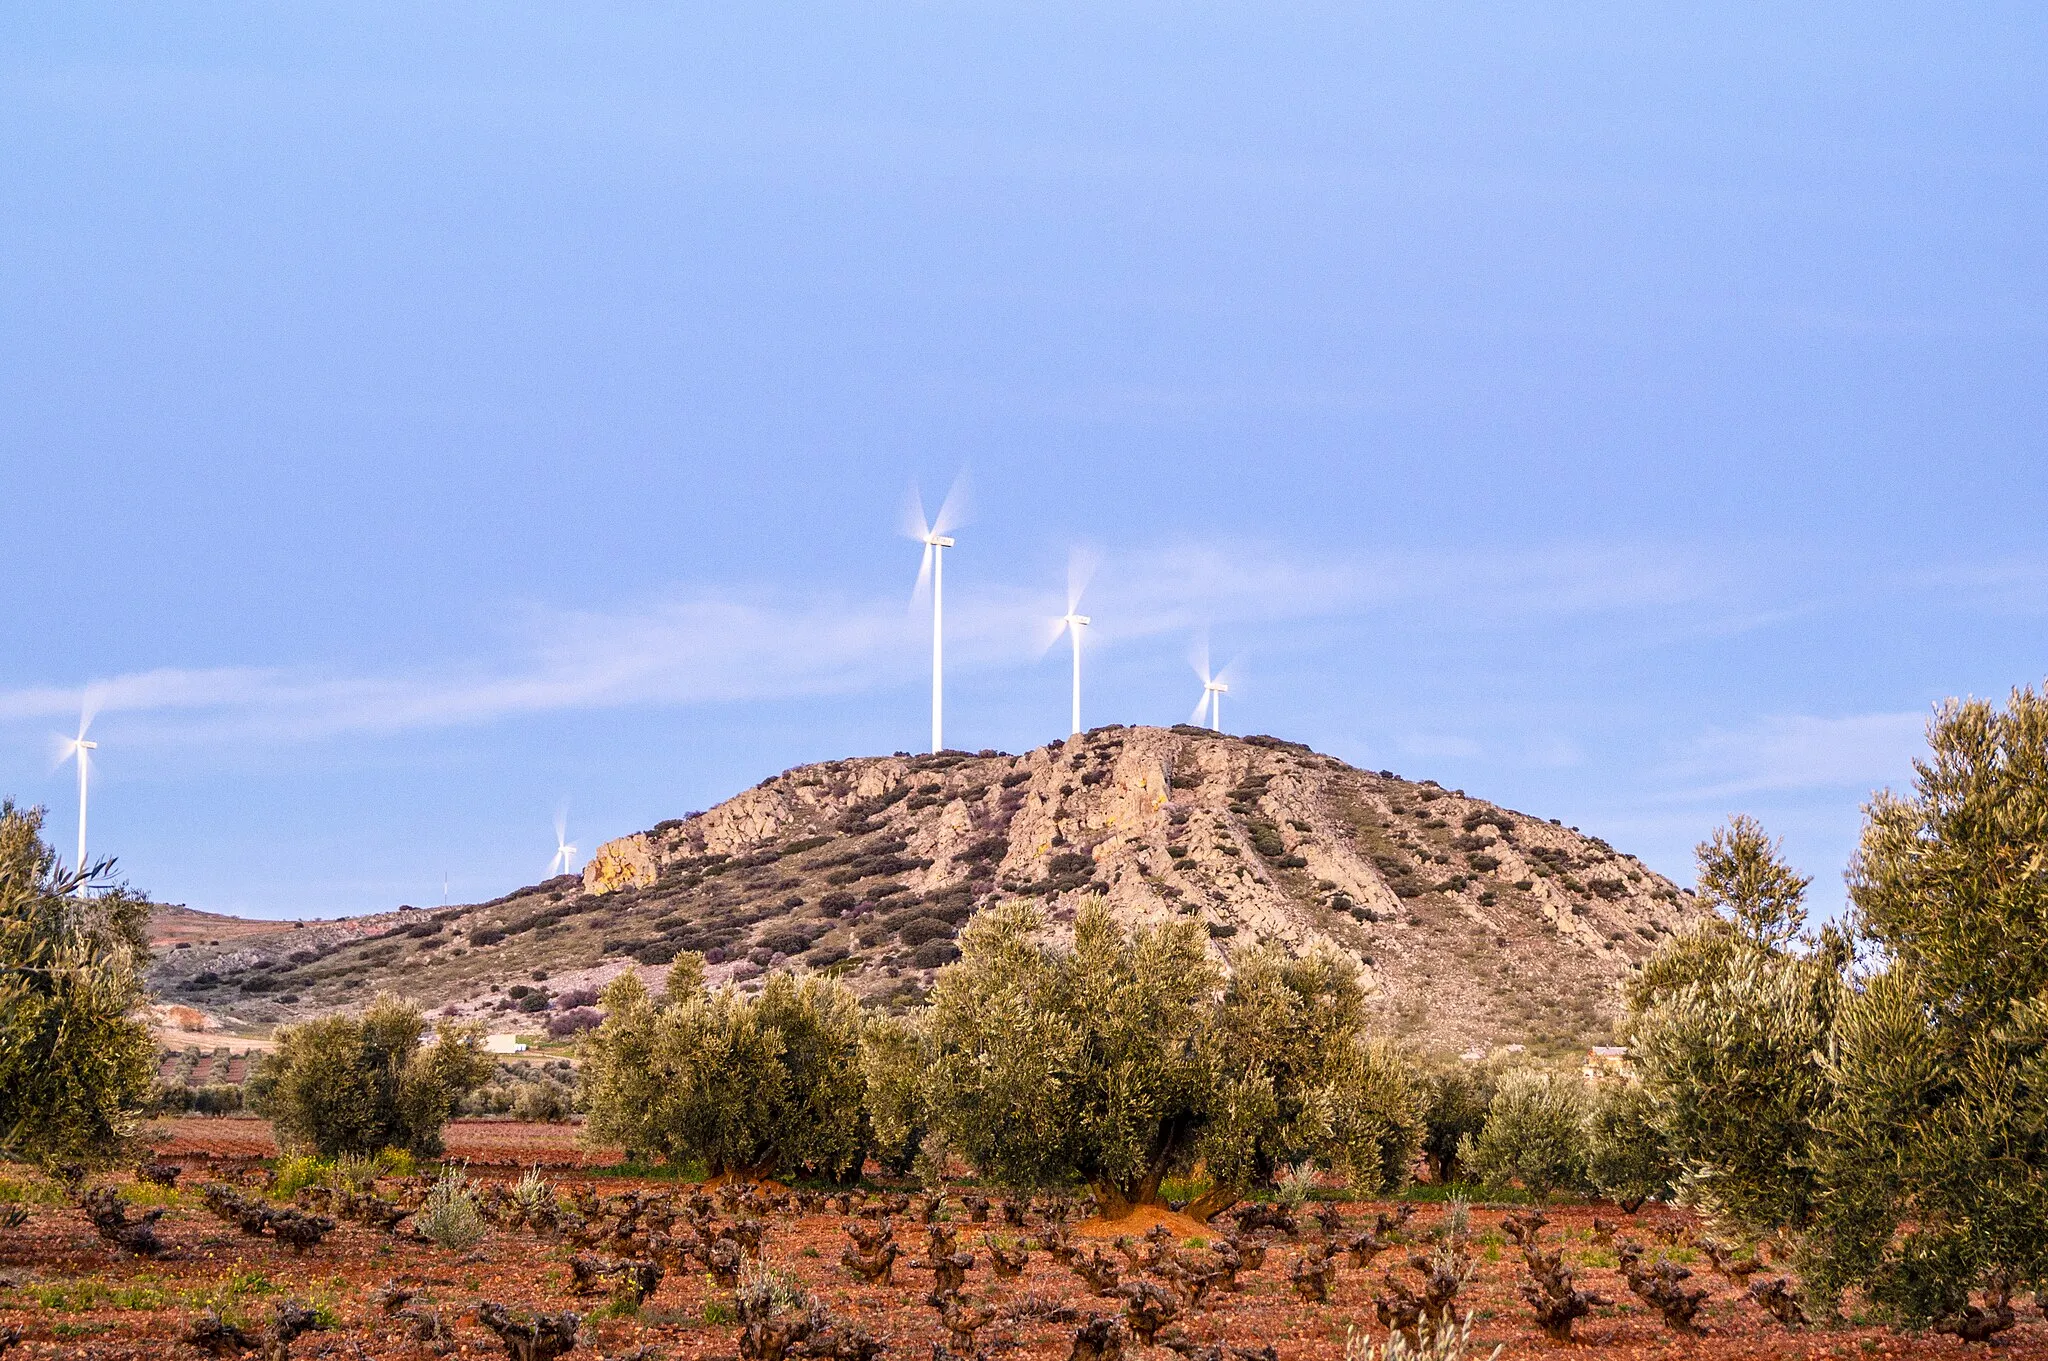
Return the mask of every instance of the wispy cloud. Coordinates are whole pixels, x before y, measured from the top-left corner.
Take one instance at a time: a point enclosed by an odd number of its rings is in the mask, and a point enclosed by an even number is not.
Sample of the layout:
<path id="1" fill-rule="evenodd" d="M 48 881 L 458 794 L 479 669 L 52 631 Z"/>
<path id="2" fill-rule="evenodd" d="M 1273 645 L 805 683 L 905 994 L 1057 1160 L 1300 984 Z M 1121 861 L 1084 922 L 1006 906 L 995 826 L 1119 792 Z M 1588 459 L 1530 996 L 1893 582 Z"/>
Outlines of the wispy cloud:
<path id="1" fill-rule="evenodd" d="M 1927 712 L 1865 714 L 1831 718 L 1803 715 L 1775 716 L 1739 729 L 1711 731 L 1696 739 L 1666 772 L 1680 787 L 1666 796 L 1670 800 L 1689 801 L 1775 791 L 1854 788 L 1869 791 L 1908 778 L 1911 760 L 1924 744 Z"/>
<path id="2" fill-rule="evenodd" d="M 159 734 L 197 739 L 249 736 L 293 740 L 481 724 L 529 714 L 626 706 L 756 701 L 865 691 L 909 681 L 922 672 L 929 621 L 901 598 L 699 589 L 616 609 L 529 610 L 513 630 L 523 642 L 487 659 L 448 659 L 388 675 L 338 675 L 313 666 L 260 665 L 135 671 L 90 683 L 100 712 L 152 715 Z M 1108 557 L 1084 602 L 1097 623 L 1091 638 L 1112 643 L 1411 610 L 1427 611 L 1437 627 L 1479 626 L 1506 617 L 1671 609 L 1713 598 L 1727 584 L 1662 550 L 1576 547 L 1535 554 L 1417 560 L 1410 554 L 1311 565 L 1269 550 L 1180 545 Z M 1064 583 L 1050 579 L 1041 586 L 999 585 L 948 591 L 948 665 L 972 670 L 1029 663 L 1043 647 L 1046 620 L 1065 610 Z M 0 721 L 75 718 L 84 687 L 47 684 L 0 691 Z"/>

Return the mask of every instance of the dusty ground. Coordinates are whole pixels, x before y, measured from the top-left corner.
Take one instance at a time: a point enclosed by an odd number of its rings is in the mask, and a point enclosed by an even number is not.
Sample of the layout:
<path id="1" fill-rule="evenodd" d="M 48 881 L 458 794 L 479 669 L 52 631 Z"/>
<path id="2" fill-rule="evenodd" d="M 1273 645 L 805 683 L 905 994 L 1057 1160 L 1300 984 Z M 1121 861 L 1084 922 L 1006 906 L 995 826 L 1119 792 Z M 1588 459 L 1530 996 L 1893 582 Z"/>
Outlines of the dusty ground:
<path id="1" fill-rule="evenodd" d="M 480 1119 L 453 1120 L 445 1129 L 446 1159 L 478 1167 L 521 1167 L 537 1164 L 551 1168 L 615 1165 L 620 1160 L 617 1151 L 586 1151 L 577 1142 L 580 1126 Z M 188 1116 L 158 1120 L 152 1123 L 163 1132 L 163 1142 L 152 1141 L 166 1158 L 194 1157 L 233 1160 L 271 1159 L 279 1155 L 269 1121 L 258 1118 Z"/>
<path id="2" fill-rule="evenodd" d="M 603 1304 L 570 1294 L 566 1246 L 496 1229 L 467 1257 L 349 1224 L 300 1257 L 267 1238 L 247 1238 L 205 1213 L 194 1190 L 153 1194 L 169 1208 L 160 1226 L 174 1251 L 159 1262 L 128 1258 L 102 1244 L 81 1212 L 63 1203 L 32 1202 L 26 1225 L 0 1232 L 0 1327 L 19 1327 L 26 1340 L 9 1356 L 183 1359 L 200 1353 L 178 1341 L 210 1300 L 260 1322 L 275 1297 L 294 1294 L 331 1311 L 339 1325 L 293 1344 L 294 1357 L 423 1358 L 431 1356 L 367 1300 L 369 1290 L 394 1279 L 416 1285 L 454 1321 L 455 1356 L 503 1356 L 499 1343 L 466 1312 L 480 1299 L 592 1314 Z M 1787 1333 L 1701 1261 L 1693 1283 L 1711 1286 L 1706 1338 L 1678 1338 L 1632 1296 L 1590 1231 L 1595 1213 L 1626 1220 L 1608 1206 L 1554 1209 L 1546 1238 L 1564 1241 L 1581 1283 L 1616 1302 L 1582 1321 L 1571 1354 L 1611 1357 L 1944 1357 L 1986 1353 L 1950 1339 L 1898 1336 L 1870 1326 Z M 1281 1235 L 1260 1271 L 1244 1273 L 1242 1292 L 1211 1297 L 1182 1318 L 1192 1337 L 1250 1348 L 1272 1343 L 1282 1361 L 1343 1357 L 1348 1327 L 1382 1336 L 1371 1305 L 1382 1271 L 1342 1267 L 1327 1305 L 1306 1304 L 1287 1285 L 1287 1271 L 1301 1244 Z M 798 1276 L 834 1313 L 889 1341 L 891 1361 L 923 1361 L 945 1334 L 923 1300 L 931 1273 L 898 1263 L 894 1286 L 858 1285 L 836 1263 L 848 1240 L 840 1214 L 771 1215 L 764 1249 L 769 1262 Z M 699 1275 L 669 1274 L 637 1317 L 595 1319 L 594 1338 L 571 1357 L 615 1357 L 645 1344 L 672 1358 L 733 1357 L 740 1332 L 728 1313 L 732 1293 Z M 1476 1311 L 1477 1357 L 1504 1342 L 1508 1358 L 1558 1353 L 1535 1332 L 1515 1288 L 1523 1274 L 1518 1255 L 1498 1232 L 1500 1211 L 1480 1207 L 1472 1215 L 1480 1273 L 1464 1297 Z M 960 1224 L 961 1247 L 977 1253 L 966 1290 L 1001 1307 L 1032 1295 L 1106 1313 L 1112 1308 L 1042 1252 L 1033 1252 L 1023 1279 L 998 1282 L 988 1270 L 981 1225 Z M 197 1153 L 248 1154 L 256 1121 L 184 1121 L 163 1153 L 192 1164 L 187 1181 L 203 1180 L 210 1169 Z M 517 1149 L 531 1161 L 574 1159 L 563 1127 L 497 1125 L 493 1142 L 474 1121 L 454 1128 L 453 1147 Z M 977 1341 L 993 1353 L 1064 1359 L 1071 1348 L 1074 1324 L 995 1323 Z M 1652 1209 L 1622 1231 L 1686 1260 L 1689 1251 L 1664 1245 L 1686 1222 L 1674 1212 Z M 2048 1357 L 2048 1325 L 2030 1311 L 1999 1349 L 2007 1357 Z M 571 1165 L 555 1172 L 559 1186 L 592 1185 L 600 1193 L 675 1183 L 579 1172 Z M 907 1259 L 922 1255 L 923 1228 L 904 1222 L 897 1231 Z M 1408 1232 L 1425 1233 L 1447 1213 L 1442 1206 L 1419 1206 Z M 1346 1222 L 1358 1226 L 1385 1205 L 1344 1205 Z M 1175 1361 L 1170 1351 L 1132 1346 L 1131 1361 Z"/>

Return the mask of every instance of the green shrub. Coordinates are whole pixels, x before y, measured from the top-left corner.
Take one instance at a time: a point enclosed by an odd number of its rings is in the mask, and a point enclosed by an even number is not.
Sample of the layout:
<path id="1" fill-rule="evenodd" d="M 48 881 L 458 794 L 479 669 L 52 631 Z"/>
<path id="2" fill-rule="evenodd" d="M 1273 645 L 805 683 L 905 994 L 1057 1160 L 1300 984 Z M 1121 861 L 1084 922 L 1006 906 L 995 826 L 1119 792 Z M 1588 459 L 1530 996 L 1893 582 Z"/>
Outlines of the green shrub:
<path id="1" fill-rule="evenodd" d="M 566 1121 L 571 1113 L 571 1104 L 568 1094 L 553 1082 L 542 1080 L 520 1084 L 511 1104 L 511 1113 L 517 1120 L 533 1122 L 558 1123 Z"/>
<path id="2" fill-rule="evenodd" d="M 908 1175 L 929 1131 L 923 1088 L 930 1053 L 922 1026 L 911 1020 L 876 1015 L 867 1021 L 860 1040 L 860 1060 L 864 1084 L 863 1108 L 873 1155 L 884 1170 L 899 1176 Z"/>
<path id="3" fill-rule="evenodd" d="M 728 987 L 707 995 L 701 987 L 702 958 L 687 955 L 671 972 L 669 987 L 658 1005 L 633 974 L 624 974 L 605 991 L 606 1021 L 583 1038 L 583 1080 L 590 1113 L 586 1138 L 681 1164 L 702 1162 L 714 1173 L 766 1175 L 806 1170 L 835 1177 L 858 1168 L 865 1151 L 860 1058 L 861 1013 L 852 993 L 835 980 L 772 973 L 756 999 Z"/>
<path id="4" fill-rule="evenodd" d="M 1576 1078 L 1533 1069 L 1520 1069 L 1502 1076 L 1489 1105 L 1486 1122 L 1476 1139 L 1469 1136 L 1461 1143 L 1460 1158 L 1485 1183 L 1520 1185 L 1540 1201 L 1560 1190 L 1578 1190 L 1586 1185 L 1586 1129 L 1587 1105 L 1582 1083 Z"/>
<path id="5" fill-rule="evenodd" d="M 1420 1136 L 1411 1075 L 1390 1048 L 1367 1037 L 1355 970 L 1332 954 L 1290 961 L 1262 949 L 1241 956 L 1227 986 L 1207 954 L 1200 927 L 1187 921 L 1125 933 L 1099 899 L 1078 914 L 1072 949 L 1055 949 L 1035 939 L 1042 918 L 1027 901 L 982 910 L 962 935 L 963 959 L 939 975 L 930 1016 L 929 1110 L 935 1127 L 985 1178 L 1019 1186 L 1085 1180 L 1113 1218 L 1133 1204 L 1158 1203 L 1161 1182 L 1204 1162 L 1216 1188 L 1187 1208 L 1197 1217 L 1213 1214 L 1287 1165 L 1309 1156 L 1340 1166 L 1372 1189 L 1400 1181 Z"/>
<path id="6" fill-rule="evenodd" d="M 1803 937 L 1805 880 L 1783 864 L 1773 843 L 1751 819 L 1737 818 L 1698 848 L 1700 898 L 1722 914 L 1664 943 L 1629 986 L 1633 1062 L 1687 1196 L 1727 1228 L 1744 1236 L 1762 1236 L 1783 1227 L 1801 1231 L 1809 1224 L 1822 1191 L 1817 1165 L 1818 1120 L 1832 1098 L 1825 1060 L 1836 1013 L 1845 994 L 1846 944 L 1830 930 L 1811 942 Z"/>
<path id="7" fill-rule="evenodd" d="M 1840 1007 L 1828 1071 L 1833 1098 L 1816 1120 L 1823 1136 L 1819 1171 L 1828 1190 L 1817 1219 L 1815 1275 L 1826 1288 L 1854 1284 L 1880 1309 L 1910 1324 L 1959 1331 L 1973 1291 L 1982 1291 L 1992 1314 L 2007 1293 L 2048 1283 L 2048 955 L 2048 697 L 2021 689 L 2002 712 L 1982 701 L 1948 703 L 1929 726 L 1930 755 L 1916 762 L 1911 794 L 1875 796 L 1849 877 L 1868 981 Z"/>
<path id="8" fill-rule="evenodd" d="M 1421 1150 L 1429 1165 L 1433 1182 L 1447 1185 L 1459 1179 L 1459 1149 L 1467 1138 L 1476 1138 L 1483 1128 L 1496 1083 L 1495 1076 L 1489 1067 L 1453 1060 L 1428 1069 L 1419 1077 L 1422 1100 L 1421 1112 L 1424 1128 Z"/>
<path id="9" fill-rule="evenodd" d="M 465 1253 L 484 1237 L 484 1225 L 478 1210 L 476 1198 L 465 1175 L 456 1168 L 445 1169 L 428 1193 L 412 1222 L 419 1232 L 442 1248 Z"/>
<path id="10" fill-rule="evenodd" d="M 1664 1138 L 1655 1124 L 1650 1098 L 1639 1082 L 1629 1079 L 1610 1079 L 1597 1085 L 1587 1124 L 1587 1175 L 1591 1186 L 1632 1214 L 1647 1200 L 1667 1200 L 1672 1196 L 1674 1170 Z"/>
<path id="11" fill-rule="evenodd" d="M 281 1145 L 331 1158 L 345 1152 L 372 1154 L 389 1145 L 425 1157 L 441 1152 L 441 1132 L 459 1098 L 491 1076 L 493 1062 L 482 1050 L 481 1027 L 439 1023 L 434 1044 L 421 1046 L 427 1023 L 419 1010 L 394 998 L 380 997 L 362 1017 L 333 1016 L 285 1028 L 279 1035 L 279 1048 L 262 1061 L 248 1086 L 252 1106 L 271 1120 Z"/>
<path id="12" fill-rule="evenodd" d="M 111 883 L 112 861 L 65 870 L 40 835 L 43 812 L 0 800 L 0 1156 L 45 1165 L 62 1162 L 102 1165 L 122 1158 L 152 1095 L 154 1049 L 148 1026 L 138 1017 L 145 995 L 140 971 L 147 958 L 147 899 Z"/>

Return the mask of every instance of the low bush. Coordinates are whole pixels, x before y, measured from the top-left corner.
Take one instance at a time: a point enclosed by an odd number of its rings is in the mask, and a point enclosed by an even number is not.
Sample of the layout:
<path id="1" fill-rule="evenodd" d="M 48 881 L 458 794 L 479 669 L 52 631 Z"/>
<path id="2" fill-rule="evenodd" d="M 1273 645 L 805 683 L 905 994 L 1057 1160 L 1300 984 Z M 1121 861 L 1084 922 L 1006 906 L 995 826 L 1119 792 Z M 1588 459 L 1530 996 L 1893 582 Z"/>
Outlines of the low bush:
<path id="1" fill-rule="evenodd" d="M 465 1252 L 474 1247 L 484 1237 L 484 1226 L 474 1193 L 470 1188 L 467 1178 L 461 1171 L 451 1168 L 445 1170 L 427 1194 L 412 1223 L 419 1233 L 439 1246 L 450 1251 Z"/>

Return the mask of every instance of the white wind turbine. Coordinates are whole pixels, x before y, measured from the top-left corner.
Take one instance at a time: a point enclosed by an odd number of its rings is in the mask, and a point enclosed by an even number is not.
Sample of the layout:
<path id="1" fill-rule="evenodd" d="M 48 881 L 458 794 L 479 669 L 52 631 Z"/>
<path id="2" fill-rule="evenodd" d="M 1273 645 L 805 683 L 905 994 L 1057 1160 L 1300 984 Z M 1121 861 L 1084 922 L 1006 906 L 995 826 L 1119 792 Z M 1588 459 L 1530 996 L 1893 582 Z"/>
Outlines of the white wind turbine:
<path id="1" fill-rule="evenodd" d="M 1046 646 L 1050 646 L 1064 632 L 1069 635 L 1072 646 L 1072 700 L 1071 733 L 1076 736 L 1082 733 L 1081 703 L 1082 630 L 1091 624 L 1091 619 L 1078 613 L 1080 601 L 1096 565 L 1093 557 L 1076 550 L 1069 555 L 1067 613 L 1056 620 Z"/>
<path id="2" fill-rule="evenodd" d="M 85 868 L 86 864 L 88 795 L 91 760 L 90 753 L 98 748 L 98 744 L 88 739 L 87 734 L 97 706 L 89 693 L 81 709 L 81 717 L 77 737 L 64 741 L 59 762 L 76 759 L 77 764 L 79 795 L 78 842 L 76 868 L 80 876 L 77 888 L 78 895 L 83 896 L 86 890 Z"/>
<path id="3" fill-rule="evenodd" d="M 557 839 L 557 850 L 549 868 L 549 877 L 573 872 L 574 859 L 578 849 L 575 845 L 566 841 L 566 805 L 557 812 L 554 825 Z"/>
<path id="4" fill-rule="evenodd" d="M 925 545 L 913 602 L 929 587 L 933 611 L 932 646 L 932 727 L 931 749 L 934 753 L 943 750 L 943 552 L 956 544 L 947 532 L 957 526 L 964 510 L 965 473 L 957 477 L 935 519 L 926 520 L 920 493 L 913 482 L 910 517 L 905 526 L 910 536 Z"/>
<path id="5" fill-rule="evenodd" d="M 1228 678 L 1231 667 L 1225 667 L 1222 671 L 1211 673 L 1207 642 L 1199 642 L 1191 662 L 1203 685 L 1202 695 L 1191 717 L 1191 722 L 1199 725 L 1205 722 L 1214 731 L 1221 732 L 1220 711 L 1221 696 L 1229 692 Z"/>

